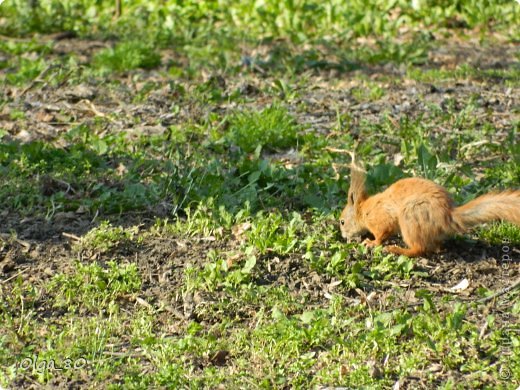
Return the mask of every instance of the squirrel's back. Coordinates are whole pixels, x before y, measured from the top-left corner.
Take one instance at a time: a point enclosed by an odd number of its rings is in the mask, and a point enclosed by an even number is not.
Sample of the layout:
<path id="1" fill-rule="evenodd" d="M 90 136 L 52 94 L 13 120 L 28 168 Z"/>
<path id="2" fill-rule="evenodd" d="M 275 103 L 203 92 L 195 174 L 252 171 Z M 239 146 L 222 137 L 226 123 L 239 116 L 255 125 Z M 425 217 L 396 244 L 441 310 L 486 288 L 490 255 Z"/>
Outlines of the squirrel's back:
<path id="1" fill-rule="evenodd" d="M 508 190 L 501 192 L 494 192 L 483 195 L 457 208 L 449 193 L 441 186 L 429 180 L 420 178 L 407 178 L 398 181 L 381 194 L 383 199 L 388 199 L 388 203 L 396 214 L 401 231 L 408 230 L 415 236 L 425 236 L 427 241 L 438 241 L 431 238 L 438 237 L 442 238 L 452 233 L 463 233 L 473 226 L 483 223 L 502 220 L 506 220 L 520 226 L 520 190 Z"/>
<path id="2" fill-rule="evenodd" d="M 397 181 L 382 193 L 383 198 L 389 198 L 393 202 L 402 207 L 411 207 L 428 204 L 432 206 L 436 206 L 445 209 L 450 210 L 454 207 L 454 203 L 449 193 L 441 186 L 430 180 L 419 178 L 406 178 Z"/>

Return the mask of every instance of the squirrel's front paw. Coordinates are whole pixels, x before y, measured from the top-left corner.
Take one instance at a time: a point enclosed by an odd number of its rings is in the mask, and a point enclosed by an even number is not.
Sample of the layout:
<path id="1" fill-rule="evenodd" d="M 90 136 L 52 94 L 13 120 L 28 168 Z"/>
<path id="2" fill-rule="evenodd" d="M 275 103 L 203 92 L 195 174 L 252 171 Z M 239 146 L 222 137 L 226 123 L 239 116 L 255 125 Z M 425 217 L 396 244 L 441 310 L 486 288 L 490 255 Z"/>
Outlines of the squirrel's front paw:
<path id="1" fill-rule="evenodd" d="M 371 240 L 367 238 L 367 239 L 364 240 L 363 243 L 365 245 L 368 247 L 374 247 L 378 245 L 379 244 L 375 241 L 377 240 Z"/>

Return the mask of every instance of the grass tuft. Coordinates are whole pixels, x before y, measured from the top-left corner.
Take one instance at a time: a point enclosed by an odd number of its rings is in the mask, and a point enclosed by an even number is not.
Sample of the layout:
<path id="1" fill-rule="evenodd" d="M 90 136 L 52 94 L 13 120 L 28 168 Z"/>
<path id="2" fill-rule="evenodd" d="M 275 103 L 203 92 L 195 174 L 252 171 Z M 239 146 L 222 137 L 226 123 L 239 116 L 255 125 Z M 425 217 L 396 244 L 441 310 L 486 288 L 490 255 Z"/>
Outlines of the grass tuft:
<path id="1" fill-rule="evenodd" d="M 272 105 L 260 111 L 250 110 L 235 113 L 229 120 L 228 139 L 236 145 L 246 152 L 250 153 L 254 151 L 259 147 L 273 151 L 287 148 L 295 146 L 297 142 L 299 128 L 294 118 L 288 113 L 286 109 L 278 105 Z"/>
<path id="2" fill-rule="evenodd" d="M 140 41 L 129 41 L 120 43 L 113 48 L 105 49 L 98 53 L 93 59 L 93 63 L 96 68 L 109 72 L 124 72 L 139 69 L 149 69 L 157 67 L 161 62 L 161 56 L 154 48 L 147 44 Z"/>

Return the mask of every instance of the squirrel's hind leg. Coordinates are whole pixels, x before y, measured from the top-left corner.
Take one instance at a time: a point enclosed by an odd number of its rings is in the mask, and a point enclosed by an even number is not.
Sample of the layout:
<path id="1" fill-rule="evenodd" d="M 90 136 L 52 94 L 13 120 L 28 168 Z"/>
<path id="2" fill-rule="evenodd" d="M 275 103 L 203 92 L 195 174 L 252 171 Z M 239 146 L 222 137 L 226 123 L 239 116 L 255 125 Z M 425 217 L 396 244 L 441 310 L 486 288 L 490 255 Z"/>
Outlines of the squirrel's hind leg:
<path id="1" fill-rule="evenodd" d="M 404 208 L 399 218 L 399 226 L 403 240 L 409 248 L 387 247 L 390 252 L 411 257 L 416 257 L 437 250 L 440 246 L 445 229 L 445 222 L 447 213 L 446 208 L 434 202 L 424 201 L 411 202 Z"/>
<path id="2" fill-rule="evenodd" d="M 425 253 L 424 249 L 420 248 L 421 247 L 407 248 L 403 248 L 396 246 L 385 246 L 385 250 L 391 253 L 408 256 L 409 257 L 417 257 L 424 254 Z"/>

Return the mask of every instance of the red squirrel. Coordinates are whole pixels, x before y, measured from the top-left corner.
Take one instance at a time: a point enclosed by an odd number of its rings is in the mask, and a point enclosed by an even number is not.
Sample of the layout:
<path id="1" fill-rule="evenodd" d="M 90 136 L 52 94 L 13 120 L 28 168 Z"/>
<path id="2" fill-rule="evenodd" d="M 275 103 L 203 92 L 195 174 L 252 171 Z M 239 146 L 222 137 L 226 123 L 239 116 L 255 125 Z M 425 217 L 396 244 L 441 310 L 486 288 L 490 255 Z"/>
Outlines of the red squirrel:
<path id="1" fill-rule="evenodd" d="M 466 232 L 470 228 L 479 224 L 499 220 L 508 221 L 520 226 L 520 190 L 510 190 L 485 194 L 457 208 L 447 190 L 432 181 L 421 178 L 407 178 L 399 180 L 382 192 L 372 196 L 368 196 L 365 185 L 366 172 L 354 162 L 351 165 L 351 183 L 348 193 L 347 203 L 340 216 L 340 228 L 342 237 L 348 240 L 369 232 L 375 237 L 372 241 L 368 239 L 363 242 L 370 247 L 380 245 L 390 236 L 400 233 L 408 248 L 393 246 L 384 246 L 387 251 L 396 254 L 415 257 L 439 250 L 444 239 L 453 234 Z"/>

